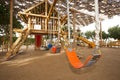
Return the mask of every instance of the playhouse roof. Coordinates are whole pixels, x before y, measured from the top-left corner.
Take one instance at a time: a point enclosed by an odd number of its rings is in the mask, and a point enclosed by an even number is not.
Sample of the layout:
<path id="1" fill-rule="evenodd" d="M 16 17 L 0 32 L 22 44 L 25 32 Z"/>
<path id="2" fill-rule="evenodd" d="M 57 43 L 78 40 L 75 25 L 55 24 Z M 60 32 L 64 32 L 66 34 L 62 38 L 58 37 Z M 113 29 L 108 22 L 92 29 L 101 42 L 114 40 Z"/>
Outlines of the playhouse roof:
<path id="1" fill-rule="evenodd" d="M 76 24 L 83 26 L 87 25 L 94 22 L 95 18 L 94 20 L 95 13 L 94 6 L 95 6 L 94 4 L 94 0 L 69 0 L 70 6 L 70 14 L 71 24 L 73 21 L 72 22 L 73 16 L 73 12 L 75 12 L 75 20 Z M 99 8 L 100 18 L 101 20 L 109 18 L 111 18 L 116 15 L 120 15 L 120 0 L 99 0 Z M 44 3 L 41 4 L 42 1 L 47 1 L 45 0 L 15 0 L 15 4 L 14 8 L 18 13 L 18 11 L 29 12 L 25 10 L 28 10 L 35 5 L 37 6 L 38 4 L 38 8 L 40 6 L 42 6 L 42 9 L 44 9 Z M 61 18 L 67 15 L 67 4 L 66 0 L 56 0 L 55 1 L 57 1 L 57 2 L 54 7 L 55 11 L 56 9 L 56 15 L 58 11 L 59 13 Z M 53 4 L 54 3 L 54 0 L 50 0 L 48 0 L 49 4 L 48 7 L 49 10 L 50 8 L 49 6 Z M 34 9 L 32 9 L 31 12 L 34 12 Z M 39 14 L 43 14 L 45 13 L 41 13 Z M 7 1 L 9 0 L 5 0 Z"/>

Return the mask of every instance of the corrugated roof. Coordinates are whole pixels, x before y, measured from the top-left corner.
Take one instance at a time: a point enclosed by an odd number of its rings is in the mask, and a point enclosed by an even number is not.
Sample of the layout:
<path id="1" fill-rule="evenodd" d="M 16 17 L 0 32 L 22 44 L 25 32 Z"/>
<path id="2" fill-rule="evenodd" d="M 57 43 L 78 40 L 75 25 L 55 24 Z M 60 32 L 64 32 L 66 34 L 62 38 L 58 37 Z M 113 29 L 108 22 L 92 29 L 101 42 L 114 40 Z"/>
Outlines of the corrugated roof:
<path id="1" fill-rule="evenodd" d="M 76 23 L 83 26 L 87 25 L 93 22 L 94 22 L 94 13 L 95 15 L 94 6 L 94 0 L 69 0 L 70 2 L 69 1 L 70 5 L 70 18 L 72 21 L 73 16 L 72 13 L 74 10 L 76 17 L 75 15 L 76 21 Z M 120 0 L 99 0 L 99 6 L 100 18 L 103 19 L 110 18 L 116 15 L 120 15 Z M 42 1 L 44 0 L 15 0 L 14 3 L 14 11 L 17 15 L 17 12 L 21 11 L 25 11 L 23 10 L 27 9 L 32 6 L 37 4 Z M 67 15 L 66 8 L 67 8 L 67 4 L 66 0 L 58 0 L 56 5 L 55 8 L 59 13 L 62 18 L 64 16 Z M 53 4 L 51 3 L 55 0 L 48 0 L 50 4 Z M 9 2 L 9 0 L 5 0 L 8 2 Z"/>

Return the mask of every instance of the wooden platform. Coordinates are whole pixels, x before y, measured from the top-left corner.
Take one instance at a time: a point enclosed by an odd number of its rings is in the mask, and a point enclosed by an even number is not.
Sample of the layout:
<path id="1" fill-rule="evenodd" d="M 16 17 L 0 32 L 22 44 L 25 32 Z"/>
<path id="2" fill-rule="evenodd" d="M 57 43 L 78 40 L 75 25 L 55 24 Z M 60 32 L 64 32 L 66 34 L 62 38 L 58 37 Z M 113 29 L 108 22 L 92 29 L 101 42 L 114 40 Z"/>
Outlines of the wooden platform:
<path id="1" fill-rule="evenodd" d="M 120 47 L 120 40 L 116 41 L 114 41 L 107 44 L 108 47 L 112 47 L 116 46 Z"/>
<path id="2" fill-rule="evenodd" d="M 57 30 L 55 31 L 49 31 L 41 30 L 31 29 L 30 32 L 30 34 L 41 34 L 45 35 L 50 34 L 56 34 L 57 36 L 58 32 Z M 15 32 L 22 33 L 24 31 L 21 29 L 14 29 L 13 31 Z"/>

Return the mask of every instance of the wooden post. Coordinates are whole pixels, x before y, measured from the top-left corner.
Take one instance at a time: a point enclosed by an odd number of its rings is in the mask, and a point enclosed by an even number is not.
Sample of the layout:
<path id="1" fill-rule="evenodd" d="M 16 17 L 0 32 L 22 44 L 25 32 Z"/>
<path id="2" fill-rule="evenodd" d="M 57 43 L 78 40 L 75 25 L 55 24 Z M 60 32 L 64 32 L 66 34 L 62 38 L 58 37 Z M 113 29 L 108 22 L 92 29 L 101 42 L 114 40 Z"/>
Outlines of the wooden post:
<path id="1" fill-rule="evenodd" d="M 15 0 L 10 0 L 10 47 L 12 44 L 13 38 L 12 40 L 13 36 L 12 34 L 13 30 L 13 1 Z"/>
<path id="2" fill-rule="evenodd" d="M 67 17 L 68 21 L 67 19 L 68 31 L 68 39 L 70 42 L 70 22 L 69 9 L 69 0 L 67 0 Z"/>
<path id="3" fill-rule="evenodd" d="M 102 39 L 102 25 L 100 20 L 100 45 L 101 47 L 103 42 Z"/>
<path id="4" fill-rule="evenodd" d="M 73 40 L 74 38 L 73 43 L 73 47 L 77 48 L 76 47 L 75 38 L 76 34 L 75 33 L 75 11 L 73 11 Z M 75 0 L 74 1 L 74 8 L 75 6 Z"/>
<path id="5" fill-rule="evenodd" d="M 58 40 L 60 40 L 61 27 L 60 17 L 59 10 L 58 11 L 57 16 L 58 14 L 57 18 L 58 16 L 58 27 L 57 25 L 58 29 Z M 60 5 L 60 0 L 59 0 L 58 5 L 58 9 Z"/>
<path id="6" fill-rule="evenodd" d="M 75 35 L 76 37 L 75 30 L 75 12 L 73 12 L 73 40 L 74 38 L 73 43 L 74 45 L 72 46 L 76 47 L 75 42 Z"/>
<path id="7" fill-rule="evenodd" d="M 31 18 L 32 17 L 28 16 L 28 29 L 31 29 Z"/>
<path id="8" fill-rule="evenodd" d="M 48 10 L 47 12 L 48 8 L 47 9 L 48 5 L 47 7 L 48 0 L 45 0 L 45 16 L 49 15 L 47 14 Z M 47 31 L 48 27 L 48 20 L 46 16 L 45 21 L 45 31 Z"/>

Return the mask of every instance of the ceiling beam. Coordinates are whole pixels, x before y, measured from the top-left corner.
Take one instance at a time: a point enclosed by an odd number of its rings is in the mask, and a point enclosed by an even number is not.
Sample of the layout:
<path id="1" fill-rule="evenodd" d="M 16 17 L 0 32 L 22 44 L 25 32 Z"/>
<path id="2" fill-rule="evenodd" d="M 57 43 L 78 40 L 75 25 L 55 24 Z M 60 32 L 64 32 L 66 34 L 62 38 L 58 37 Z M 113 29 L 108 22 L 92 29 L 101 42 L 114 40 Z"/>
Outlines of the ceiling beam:
<path id="1" fill-rule="evenodd" d="M 78 10 L 72 7 L 70 7 L 70 11 L 74 11 L 78 13 L 80 13 L 90 16 L 95 17 L 95 12 L 90 12 L 85 9 L 83 10 Z M 100 14 L 100 19 L 107 19 L 109 17 L 104 15 L 105 14 Z M 61 7 L 66 9 L 67 8 L 63 6 L 59 6 Z"/>
<path id="2" fill-rule="evenodd" d="M 79 20 L 82 21 L 83 25 L 86 26 L 86 24 L 84 20 L 80 17 L 79 16 Z"/>
<path id="3" fill-rule="evenodd" d="M 65 15 L 61 20 L 61 24 L 64 24 L 66 21 L 67 15 Z M 69 0 L 70 4 L 73 0 Z M 62 7 L 66 9 L 66 8 L 60 5 Z"/>
<path id="4" fill-rule="evenodd" d="M 85 17 L 87 21 L 86 21 L 89 25 L 90 23 L 89 18 L 88 17 L 90 16 L 86 15 Z"/>
<path id="5" fill-rule="evenodd" d="M 26 13 L 38 6 L 44 3 L 46 1 L 43 1 L 31 7 L 24 11 Z"/>
<path id="6" fill-rule="evenodd" d="M 85 14 L 90 16 L 95 17 L 95 12 L 90 12 L 86 10 L 78 10 L 72 7 L 72 8 L 69 9 L 72 11 L 76 11 L 76 12 Z M 99 14 L 99 18 L 103 19 L 107 19 L 108 17 L 103 14 Z"/>
<path id="7" fill-rule="evenodd" d="M 81 21 L 79 21 L 76 19 L 75 19 L 78 24 L 81 25 L 83 25 L 79 22 Z"/>

